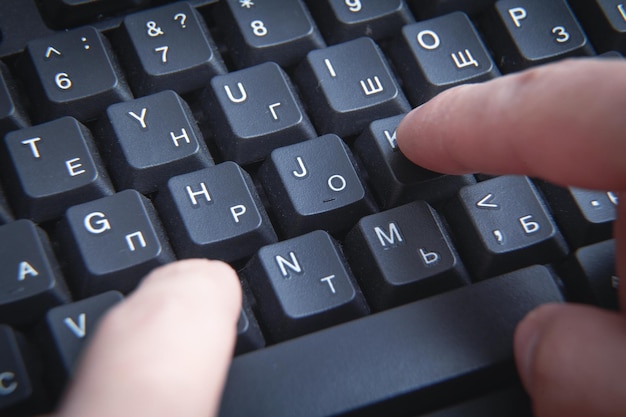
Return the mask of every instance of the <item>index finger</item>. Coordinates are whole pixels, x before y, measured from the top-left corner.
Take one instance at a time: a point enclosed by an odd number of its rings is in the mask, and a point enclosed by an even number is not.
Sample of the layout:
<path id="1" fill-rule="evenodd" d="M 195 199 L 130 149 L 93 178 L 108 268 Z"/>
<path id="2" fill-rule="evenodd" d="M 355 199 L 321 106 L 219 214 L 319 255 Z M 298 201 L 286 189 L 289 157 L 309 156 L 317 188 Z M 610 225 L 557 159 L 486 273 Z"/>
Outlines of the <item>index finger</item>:
<path id="1" fill-rule="evenodd" d="M 626 63 L 620 61 L 583 59 L 566 61 L 499 78 L 483 84 L 467 85 L 448 90 L 407 115 L 396 131 L 398 144 L 407 157 L 419 165 L 435 171 L 457 174 L 475 172 L 494 174 L 521 174 L 540 177 L 559 184 L 590 188 L 626 190 Z"/>

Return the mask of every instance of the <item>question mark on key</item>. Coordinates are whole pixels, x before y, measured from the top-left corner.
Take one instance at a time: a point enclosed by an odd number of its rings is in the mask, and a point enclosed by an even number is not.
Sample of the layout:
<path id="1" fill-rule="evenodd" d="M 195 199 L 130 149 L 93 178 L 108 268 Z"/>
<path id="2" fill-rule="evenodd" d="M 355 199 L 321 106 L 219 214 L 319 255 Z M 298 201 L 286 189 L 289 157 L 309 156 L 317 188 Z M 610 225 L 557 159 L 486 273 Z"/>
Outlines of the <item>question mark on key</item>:
<path id="1" fill-rule="evenodd" d="M 187 17 L 184 13 L 179 13 L 174 16 L 174 20 L 177 21 L 178 21 L 179 17 L 180 19 L 181 28 L 186 28 L 186 24 L 185 24 Z"/>

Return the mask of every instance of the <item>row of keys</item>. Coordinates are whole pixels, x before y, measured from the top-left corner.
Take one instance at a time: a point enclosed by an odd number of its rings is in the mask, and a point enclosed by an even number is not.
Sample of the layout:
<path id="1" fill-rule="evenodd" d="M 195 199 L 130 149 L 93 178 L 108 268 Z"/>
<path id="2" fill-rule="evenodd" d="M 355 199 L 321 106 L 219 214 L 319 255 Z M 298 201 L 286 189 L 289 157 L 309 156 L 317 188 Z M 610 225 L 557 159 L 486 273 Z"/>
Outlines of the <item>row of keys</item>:
<path id="1" fill-rule="evenodd" d="M 29 87 L 38 120 L 49 120 L 66 114 L 83 121 L 99 117 L 110 104 L 172 88 L 181 94 L 203 89 L 210 78 L 226 73 L 227 69 L 200 14 L 188 3 L 177 3 L 127 16 L 122 26 L 110 36 L 124 67 L 122 71 L 108 39 L 92 27 L 85 27 L 31 41 L 19 64 L 20 69 L 32 81 L 24 84 Z M 257 64 L 269 58 L 287 68 L 297 65 L 296 78 L 320 133 L 355 134 L 346 124 L 362 128 L 362 123 L 375 109 L 384 111 L 378 117 L 406 111 L 408 106 L 382 54 L 363 40 L 351 40 L 326 48 L 303 4 L 299 2 L 259 3 L 248 8 L 233 0 L 218 6 L 229 10 L 238 25 L 225 23 L 225 29 L 237 32 L 224 38 L 239 68 Z M 461 83 L 482 81 L 499 75 L 499 70 L 509 72 L 569 56 L 593 55 L 594 51 L 564 0 L 551 0 L 549 9 L 540 1 L 525 2 L 523 7 L 512 0 L 503 0 L 496 3 L 491 21 L 501 26 L 493 32 L 485 27 L 485 35 L 495 55 L 494 62 L 473 23 L 462 13 L 454 13 L 415 23 L 403 18 L 404 27 L 399 25 L 389 52 L 401 75 L 412 105 L 420 104 L 444 89 Z M 291 17 L 281 20 L 299 28 L 273 30 L 271 22 L 262 19 L 277 10 Z M 245 73 L 228 75 L 234 100 L 246 97 L 237 88 L 240 82 L 244 86 Z M 352 7 L 360 11 L 374 7 L 355 3 Z M 401 5 L 384 5 L 392 10 L 404 10 Z M 323 96 L 314 93 L 317 85 L 323 86 Z M 535 33 L 546 33 L 546 38 L 538 39 Z M 264 106 L 283 103 L 278 99 Z M 276 117 L 273 106 L 269 112 Z"/>

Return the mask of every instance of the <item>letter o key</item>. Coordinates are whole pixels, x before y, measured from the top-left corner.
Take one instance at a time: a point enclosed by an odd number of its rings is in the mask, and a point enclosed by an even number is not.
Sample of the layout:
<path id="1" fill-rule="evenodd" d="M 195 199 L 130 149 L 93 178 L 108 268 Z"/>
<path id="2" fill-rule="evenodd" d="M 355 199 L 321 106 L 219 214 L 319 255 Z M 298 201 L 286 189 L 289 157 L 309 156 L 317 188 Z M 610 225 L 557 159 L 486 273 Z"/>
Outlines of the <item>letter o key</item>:
<path id="1" fill-rule="evenodd" d="M 427 50 L 432 50 L 437 49 L 440 45 L 440 39 L 436 32 L 429 30 L 422 30 L 417 35 L 417 40 L 421 47 Z M 431 43 L 427 43 L 425 37 L 427 36 L 431 38 Z"/>
<path id="2" fill-rule="evenodd" d="M 344 190 L 346 187 L 346 181 L 344 177 L 340 175 L 336 174 L 329 177 L 327 183 L 329 187 L 332 191 L 338 192 Z"/>

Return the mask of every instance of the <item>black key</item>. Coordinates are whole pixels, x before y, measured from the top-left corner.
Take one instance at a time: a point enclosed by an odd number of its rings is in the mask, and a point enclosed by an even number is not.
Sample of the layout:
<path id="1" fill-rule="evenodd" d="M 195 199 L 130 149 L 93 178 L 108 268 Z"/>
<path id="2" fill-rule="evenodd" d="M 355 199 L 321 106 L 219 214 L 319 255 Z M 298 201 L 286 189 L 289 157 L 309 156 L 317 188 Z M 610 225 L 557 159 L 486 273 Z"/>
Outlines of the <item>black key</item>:
<path id="1" fill-rule="evenodd" d="M 24 110 L 15 84 L 8 69 L 4 63 L 0 62 L 0 136 L 3 136 L 7 132 L 25 127 L 29 125 L 29 120 L 27 115 Z"/>
<path id="2" fill-rule="evenodd" d="M 329 235 L 321 230 L 261 248 L 246 266 L 243 273 L 256 298 L 263 301 L 258 305 L 260 316 L 271 339 L 277 341 L 300 335 L 352 319 L 367 314 L 369 309 L 337 245 Z"/>
<path id="3" fill-rule="evenodd" d="M 38 108 L 38 119 L 45 120 L 67 115 L 72 116 L 82 121 L 93 119 L 99 116 L 109 105 L 119 101 L 130 100 L 132 96 L 121 73 L 107 40 L 93 27 L 83 27 L 29 42 L 24 64 L 33 104 Z"/>
<path id="4" fill-rule="evenodd" d="M 307 3 L 310 9 L 326 39 L 331 43 L 343 42 L 363 36 L 367 36 L 377 40 L 388 38 L 397 34 L 402 26 L 415 21 L 404 0 L 314 0 Z"/>
<path id="5" fill-rule="evenodd" d="M 259 247 L 277 241 L 276 235 L 249 175 L 233 162 L 225 162 L 219 165 L 172 178 L 157 197 L 156 202 L 177 255 L 182 258 L 201 257 L 233 261 L 252 255 Z"/>
<path id="6" fill-rule="evenodd" d="M 47 408 L 49 405 L 41 383 L 42 373 L 41 364 L 32 348 L 25 340 L 21 334 L 16 332 L 8 326 L 0 323 L 0 413 L 6 417 L 34 415 L 49 411 Z"/>
<path id="7" fill-rule="evenodd" d="M 359 218 L 375 211 L 367 190 L 358 175 L 349 149 L 338 136 L 330 134 L 290 146 L 276 149 L 260 168 L 260 177 L 276 218 L 284 234 L 291 236 L 319 229 L 335 232 L 349 230 Z"/>
<path id="8" fill-rule="evenodd" d="M 0 225 L 8 223 L 14 220 L 14 218 L 10 208 L 9 207 L 6 201 L 2 187 L 0 187 Z"/>
<path id="9" fill-rule="evenodd" d="M 576 248 L 612 238 L 613 223 L 617 217 L 618 197 L 616 193 L 570 187 L 565 188 L 541 181 L 540 186 L 548 203 L 551 207 L 558 225 L 570 246 Z"/>
<path id="10" fill-rule="evenodd" d="M 114 190 L 97 152 L 93 137 L 85 126 L 72 117 L 65 117 L 50 122 L 20 130 L 11 132 L 5 136 L 4 145 L 6 152 L 0 154 L 3 158 L 2 170 L 6 178 L 6 190 L 18 216 L 30 218 L 38 223 L 60 217 L 69 206 L 112 194 Z"/>
<path id="11" fill-rule="evenodd" d="M 122 293 L 110 291 L 83 300 L 53 308 L 47 312 L 45 322 L 47 343 L 45 351 L 50 369 L 48 379 L 55 382 L 52 386 L 59 395 L 64 383 L 74 375 L 80 355 L 90 339 L 94 335 L 97 324 L 108 310 L 123 299 Z"/>
<path id="12" fill-rule="evenodd" d="M 245 292 L 243 296 L 242 308 L 237 325 L 237 340 L 235 348 L 235 355 L 246 353 L 260 348 L 265 345 L 265 340 L 256 319 L 248 302 Z"/>
<path id="13" fill-rule="evenodd" d="M 422 104 L 442 91 L 460 84 L 484 81 L 497 77 L 500 73 L 472 23 L 464 13 L 458 12 L 402 27 L 402 35 L 397 39 L 393 53 L 396 65 L 404 81 L 409 98 L 414 105 Z"/>
<path id="14" fill-rule="evenodd" d="M 405 115 L 398 115 L 372 122 L 354 142 L 354 151 L 369 174 L 369 180 L 380 205 L 384 208 L 389 208 L 416 200 L 425 200 L 432 204 L 447 200 L 455 195 L 461 187 L 476 183 L 475 178 L 471 175 L 455 176 L 436 173 L 420 167 L 411 162 L 401 153 L 396 140 L 396 128 Z"/>
<path id="15" fill-rule="evenodd" d="M 496 2 L 496 0 L 408 0 L 409 4 L 416 14 L 416 15 L 423 19 L 429 18 L 457 11 L 461 11 L 473 15 L 478 15 Z"/>
<path id="16" fill-rule="evenodd" d="M 202 135 L 188 105 L 174 91 L 164 91 L 159 93 L 130 101 L 114 104 L 108 108 L 102 126 L 103 155 L 107 160 L 110 170 L 119 189 L 133 188 L 143 193 L 150 193 L 155 191 L 173 176 L 213 165 L 213 160 L 207 148 Z"/>
<path id="17" fill-rule="evenodd" d="M 398 85 L 383 55 L 375 43 L 370 38 L 360 38 L 355 40 L 310 52 L 305 61 L 297 68 L 296 79 L 300 86 L 302 93 L 308 102 L 310 114 L 319 133 L 334 133 L 343 137 L 356 134 L 368 125 L 370 121 L 385 117 L 408 112 L 410 107 Z"/>
<path id="18" fill-rule="evenodd" d="M 564 0 L 527 0 L 521 3 L 517 0 L 498 0 L 489 19 L 483 26 L 489 41 L 495 52 L 501 70 L 508 72 L 519 70 L 572 56 L 580 56 L 593 55 L 594 51 L 571 11 Z"/>
<path id="19" fill-rule="evenodd" d="M 594 46 L 598 52 L 604 52 L 614 50 L 622 53 L 626 53 L 626 4 L 620 0 L 570 0 L 569 3 L 576 13 Z"/>
<path id="20" fill-rule="evenodd" d="M 215 133 L 215 141 L 224 158 L 242 164 L 246 164 L 264 159 L 273 149 L 317 136 L 288 77 L 276 63 L 265 63 L 260 65 L 213 78 L 204 100 L 205 106 Z"/>
<path id="21" fill-rule="evenodd" d="M 558 260 L 566 255 L 568 249 L 547 208 L 541 199 L 535 187 L 527 177 L 503 176 L 462 188 L 457 198 L 449 208 L 447 218 L 451 225 L 451 230 L 459 235 L 459 249 L 463 258 L 476 279 L 492 276 L 535 263 L 539 264 Z"/>
<path id="22" fill-rule="evenodd" d="M 345 239 L 345 252 L 352 267 L 370 304 L 374 309 L 380 310 L 429 296 L 469 283 L 469 279 L 445 229 L 437 213 L 425 202 L 417 201 L 406 205 L 362 218 Z"/>
<path id="23" fill-rule="evenodd" d="M 597 305 L 609 309 L 617 310 L 619 308 L 618 301 L 618 292 L 619 280 L 616 274 L 615 263 L 615 240 L 612 239 L 579 248 L 575 253 L 570 255 L 566 261 L 560 267 L 559 272 L 573 300 Z"/>
<path id="24" fill-rule="evenodd" d="M 325 44 L 313 20 L 301 0 L 283 0 L 261 1 L 239 0 L 226 0 L 221 3 L 221 14 L 216 17 L 225 32 L 225 39 L 228 45 L 231 56 L 239 68 L 257 64 L 267 61 L 273 61 L 282 66 L 288 66 L 298 63 L 311 49 L 324 48 Z"/>
<path id="25" fill-rule="evenodd" d="M 82 297 L 116 289 L 125 294 L 134 289 L 140 280 L 155 267 L 174 261 L 174 256 L 155 211 L 149 200 L 134 190 L 125 190 L 113 195 L 69 208 L 61 223 L 60 238 L 68 266 L 73 273 L 73 290 Z"/>
<path id="26" fill-rule="evenodd" d="M 129 79 L 136 95 L 146 95 L 166 89 L 171 89 L 181 94 L 204 87 L 209 79 L 215 75 L 225 73 L 226 68 L 200 14 L 186 2 L 180 2 L 126 16 L 121 27 L 118 44 L 120 52 L 128 67 Z"/>
<path id="27" fill-rule="evenodd" d="M 139 7 L 147 5 L 150 0 L 49 0 L 42 4 L 43 10 L 48 16 L 48 21 L 53 23 L 56 29 L 65 29 L 65 26 L 75 26 L 91 22 L 103 16 L 110 15 L 120 12 L 124 12 Z"/>
<path id="28" fill-rule="evenodd" d="M 465 392 L 502 386 L 502 381 L 514 375 L 512 340 L 516 325 L 530 310 L 543 303 L 562 300 L 562 296 L 548 270 L 537 266 L 468 286 L 327 329 L 235 358 L 231 366 L 227 384 L 222 398 L 220 416 L 265 415 L 277 417 L 335 415 L 351 412 L 361 415 L 384 415 L 389 409 L 400 415 L 417 415 L 435 407 L 449 404 Z"/>
<path id="29" fill-rule="evenodd" d="M 34 39 L 54 33 L 47 27 L 40 14 L 36 0 L 2 0 L 2 13 L 0 13 L 0 58 L 5 58 L 14 56 L 22 52 L 25 48 L 28 41 Z"/>
<path id="30" fill-rule="evenodd" d="M 70 297 L 47 236 L 44 231 L 28 220 L 18 220 L 0 227 L 0 264 L 2 268 L 0 272 L 0 322 L 13 325 L 19 325 L 32 324 L 43 317 L 46 311 L 53 307 L 70 301 Z"/>

